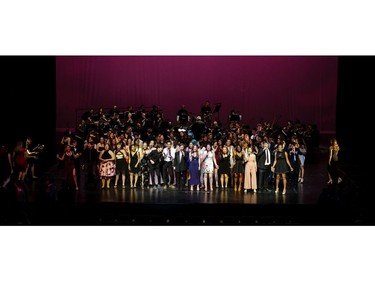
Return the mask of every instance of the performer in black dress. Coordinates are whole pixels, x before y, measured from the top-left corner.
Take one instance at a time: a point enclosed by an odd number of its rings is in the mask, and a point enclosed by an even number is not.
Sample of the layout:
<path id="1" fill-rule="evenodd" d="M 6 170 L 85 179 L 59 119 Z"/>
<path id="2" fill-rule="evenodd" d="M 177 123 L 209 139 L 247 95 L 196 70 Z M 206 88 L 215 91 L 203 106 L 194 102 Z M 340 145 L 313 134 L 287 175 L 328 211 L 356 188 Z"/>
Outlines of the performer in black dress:
<path id="1" fill-rule="evenodd" d="M 128 160 L 128 156 L 124 148 L 122 143 L 118 143 L 116 147 L 115 155 L 116 159 L 116 175 L 114 188 L 117 188 L 117 184 L 119 179 L 120 173 L 122 176 L 122 188 L 125 188 L 126 173 L 128 172 L 128 166 L 127 162 Z"/>
<path id="2" fill-rule="evenodd" d="M 220 175 L 221 187 L 223 189 L 227 189 L 228 187 L 228 180 L 230 172 L 230 156 L 228 153 L 228 148 L 225 146 L 224 146 L 221 155 L 220 153 L 219 164 L 219 171 L 218 171 Z"/>
<path id="3" fill-rule="evenodd" d="M 139 168 L 139 163 L 140 159 L 139 154 L 136 150 L 136 146 L 132 145 L 129 157 L 129 162 L 130 180 L 130 188 L 135 188 L 137 184 Z"/>
<path id="4" fill-rule="evenodd" d="M 329 154 L 328 169 L 328 173 L 329 179 L 328 184 L 337 184 L 341 182 L 342 180 L 340 176 L 339 178 L 338 167 L 339 160 L 338 157 L 339 151 L 340 149 L 336 139 L 331 139 L 330 141 L 330 145 L 329 149 L 330 153 Z"/>
<path id="5" fill-rule="evenodd" d="M 283 190 L 282 195 L 286 194 L 287 184 L 286 173 L 289 172 L 288 167 L 289 165 L 290 171 L 293 171 L 293 167 L 291 165 L 289 161 L 287 152 L 283 150 L 283 145 L 281 142 L 278 146 L 277 150 L 275 153 L 275 157 L 274 162 L 271 168 L 271 169 L 276 175 L 276 186 L 275 193 L 278 193 L 279 189 L 280 174 L 282 176 L 283 182 Z"/>
<path id="6" fill-rule="evenodd" d="M 232 157 L 234 158 L 234 164 L 233 168 L 234 178 L 234 191 L 237 191 L 237 187 L 240 192 L 242 187 L 244 174 L 245 169 L 244 164 L 244 155 L 241 146 L 238 144 L 236 147 L 236 148 Z"/>
<path id="7" fill-rule="evenodd" d="M 141 186 L 143 190 L 145 188 L 143 187 L 149 188 L 149 173 L 148 158 L 151 151 L 146 141 L 142 144 L 140 158 L 140 170 L 139 174 L 141 175 Z M 152 141 L 150 145 L 154 145 Z"/>

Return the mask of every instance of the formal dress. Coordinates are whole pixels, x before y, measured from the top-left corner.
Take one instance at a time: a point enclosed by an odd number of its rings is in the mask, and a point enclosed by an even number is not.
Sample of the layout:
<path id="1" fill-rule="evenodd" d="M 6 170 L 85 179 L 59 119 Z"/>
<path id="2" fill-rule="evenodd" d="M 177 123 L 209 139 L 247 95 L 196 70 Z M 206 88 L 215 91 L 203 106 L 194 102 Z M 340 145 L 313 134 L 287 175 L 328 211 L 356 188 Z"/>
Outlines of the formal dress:
<path id="1" fill-rule="evenodd" d="M 289 172 L 288 166 L 286 161 L 285 152 L 285 151 L 280 152 L 278 151 L 277 151 L 275 156 L 277 160 L 277 162 L 275 166 L 275 174 L 284 174 L 288 172 Z"/>
<path id="2" fill-rule="evenodd" d="M 219 174 L 225 174 L 229 175 L 230 173 L 230 156 L 228 155 L 225 157 L 224 157 L 221 155 L 219 159 Z"/>
<path id="3" fill-rule="evenodd" d="M 330 164 L 329 166 L 328 164 L 328 171 L 331 176 L 332 179 L 334 183 L 337 183 L 339 177 L 338 170 L 339 161 L 338 156 L 338 150 L 334 150 L 331 146 L 330 149 L 330 153 L 332 153 L 332 158 Z"/>
<path id="4" fill-rule="evenodd" d="M 200 179 L 199 162 L 199 157 L 194 157 L 194 155 L 190 161 L 189 167 L 190 177 L 190 184 L 193 185 L 199 185 L 200 183 Z"/>
<path id="5" fill-rule="evenodd" d="M 103 161 L 100 163 L 100 167 L 99 172 L 101 177 L 111 177 L 115 175 L 115 166 L 113 162 L 114 161 Z M 102 154 L 102 159 L 106 160 L 107 159 L 111 159 L 111 156 L 108 151 L 104 151 L 103 156 Z"/>
<path id="6" fill-rule="evenodd" d="M 211 151 L 209 151 L 206 155 L 205 160 L 203 162 L 203 169 L 204 173 L 212 173 L 214 169 L 214 161 L 213 157 L 215 157 L 213 152 Z"/>
<path id="7" fill-rule="evenodd" d="M 237 153 L 235 153 L 235 163 L 233 168 L 233 172 L 236 173 L 244 173 L 245 170 L 243 158 L 241 153 L 241 157 L 240 155 L 239 157 Z"/>
<path id="8" fill-rule="evenodd" d="M 245 190 L 251 189 L 256 190 L 257 188 L 256 169 L 257 171 L 256 156 L 256 155 L 252 153 L 251 152 L 245 165 L 244 187 Z"/>
<path id="9" fill-rule="evenodd" d="M 138 173 L 140 169 L 140 164 L 139 166 L 138 159 L 139 157 L 137 152 L 130 152 L 130 156 L 131 160 L 130 163 L 130 167 L 129 169 L 131 173 Z M 137 168 L 135 165 L 138 163 Z"/>
<path id="10" fill-rule="evenodd" d="M 25 154 L 26 150 L 27 149 L 23 148 L 20 150 L 15 152 L 15 161 L 16 169 L 19 171 L 26 171 L 27 165 L 27 159 L 26 161 Z"/>
<path id="11" fill-rule="evenodd" d="M 121 174 L 126 174 L 126 173 L 128 169 L 128 164 L 126 163 L 126 159 L 124 153 L 120 151 L 117 151 L 115 155 L 116 159 L 116 174 L 118 174 L 123 173 Z"/>

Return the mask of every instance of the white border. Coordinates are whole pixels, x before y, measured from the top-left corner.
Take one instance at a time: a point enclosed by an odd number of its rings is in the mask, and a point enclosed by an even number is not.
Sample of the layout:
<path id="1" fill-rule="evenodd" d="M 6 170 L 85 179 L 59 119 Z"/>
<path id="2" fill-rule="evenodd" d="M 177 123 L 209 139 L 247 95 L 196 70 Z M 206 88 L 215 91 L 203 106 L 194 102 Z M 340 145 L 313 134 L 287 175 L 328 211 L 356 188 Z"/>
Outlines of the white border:
<path id="1" fill-rule="evenodd" d="M 0 7 L 0 55 L 266 55 L 371 55 L 375 52 L 373 1 L 329 1 L 325 0 L 307 1 L 225 1 L 221 0 L 211 1 L 194 0 L 188 1 L 163 0 L 155 1 L 75 1 L 20 0 L 1 2 Z M 374 280 L 371 255 L 374 251 L 374 227 L 368 227 L 119 227 L 5 227 L 0 227 L 0 252 L 1 276 L 5 280 L 23 280 L 33 278 L 40 280 L 105 280 L 123 279 L 136 280 L 190 280 L 194 279 L 225 280 L 235 280 L 247 278 L 297 280 L 333 279 L 338 280 Z"/>
<path id="2" fill-rule="evenodd" d="M 373 1 L 359 0 L 355 2 L 351 1 L 320 0 L 310 1 L 284 0 L 252 1 L 196 0 L 186 1 L 164 0 L 154 1 L 150 0 L 132 1 L 81 1 L 69 0 L 56 2 L 44 0 L 20 0 L 0 3 L 0 54 L 9 55 L 164 55 L 356 55 L 374 55 L 375 45 L 373 33 L 374 20 L 373 11 Z"/>

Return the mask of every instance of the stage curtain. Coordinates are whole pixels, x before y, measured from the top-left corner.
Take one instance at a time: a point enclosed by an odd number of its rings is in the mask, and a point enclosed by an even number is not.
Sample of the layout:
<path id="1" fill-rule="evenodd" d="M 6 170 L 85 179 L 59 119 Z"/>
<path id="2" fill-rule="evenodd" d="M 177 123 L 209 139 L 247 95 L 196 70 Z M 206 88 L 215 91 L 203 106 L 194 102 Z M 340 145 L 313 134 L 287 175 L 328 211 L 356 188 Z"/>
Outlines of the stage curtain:
<path id="1" fill-rule="evenodd" d="M 57 128 L 74 127 L 81 114 L 83 109 L 103 107 L 109 108 L 115 105 L 123 109 L 130 105 L 137 107 L 143 105 L 149 108 L 157 104 L 163 111 L 164 117 L 172 122 L 176 122 L 176 114 L 181 104 L 185 104 L 191 115 L 199 115 L 200 108 L 207 99 L 213 108 L 216 102 L 222 104 L 220 111 L 213 116 L 225 125 L 228 121 L 228 115 L 232 109 L 242 114 L 243 122 L 253 126 L 259 121 L 276 119 L 278 125 L 284 125 L 288 119 L 317 124 L 321 132 L 327 131 L 334 132 L 336 124 L 337 57 L 329 56 L 57 56 L 56 61 L 56 76 Z"/>

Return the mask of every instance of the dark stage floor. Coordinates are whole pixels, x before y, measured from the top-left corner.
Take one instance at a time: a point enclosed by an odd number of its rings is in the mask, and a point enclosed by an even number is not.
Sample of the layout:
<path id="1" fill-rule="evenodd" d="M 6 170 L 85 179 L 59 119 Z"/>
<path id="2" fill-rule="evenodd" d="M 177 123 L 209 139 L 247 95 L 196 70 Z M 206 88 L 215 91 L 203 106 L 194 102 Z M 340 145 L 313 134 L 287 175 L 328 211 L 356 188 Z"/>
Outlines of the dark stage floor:
<path id="1" fill-rule="evenodd" d="M 366 211 L 362 205 L 363 201 L 360 189 L 354 180 L 355 175 L 349 175 L 342 169 L 341 174 L 344 181 L 337 186 L 327 186 L 327 167 L 325 157 L 321 157 L 314 163 L 306 163 L 304 183 L 300 183 L 296 189 L 288 188 L 286 194 L 270 192 L 265 193 L 239 192 L 232 189 L 225 191 L 220 190 L 208 191 L 200 190 L 156 189 L 150 188 L 124 189 L 120 187 L 114 188 L 112 182 L 110 189 L 101 189 L 99 181 L 96 185 L 85 185 L 85 177 L 82 173 L 80 180 L 80 190 L 67 191 L 62 188 L 63 182 L 63 170 L 53 166 L 48 173 L 55 178 L 58 191 L 56 200 L 47 197 L 40 189 L 41 179 L 31 182 L 26 189 L 26 203 L 22 203 L 16 214 L 9 219 L 5 216 L 2 224 L 15 224 L 13 223 L 43 225 L 47 224 L 62 225 L 144 225 L 154 224 L 201 225 L 207 224 L 216 225 L 236 225 L 247 224 L 275 225 L 295 224 L 299 225 L 340 224 L 346 225 L 371 223 L 366 216 Z"/>

